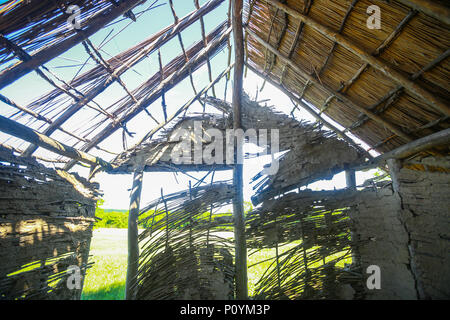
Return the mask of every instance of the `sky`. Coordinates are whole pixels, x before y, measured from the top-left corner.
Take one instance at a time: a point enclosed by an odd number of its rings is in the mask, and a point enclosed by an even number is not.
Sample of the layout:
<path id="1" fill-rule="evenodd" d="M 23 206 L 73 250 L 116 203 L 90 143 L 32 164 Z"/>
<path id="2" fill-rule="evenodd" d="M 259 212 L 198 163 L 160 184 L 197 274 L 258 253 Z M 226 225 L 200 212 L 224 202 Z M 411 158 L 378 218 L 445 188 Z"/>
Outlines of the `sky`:
<path id="1" fill-rule="evenodd" d="M 95 45 L 103 44 L 102 53 L 107 57 L 112 56 L 135 45 L 163 28 L 173 23 L 173 19 L 169 5 L 160 0 L 153 5 L 154 9 L 143 13 L 135 23 L 128 19 L 119 19 L 100 31 L 90 38 Z M 187 189 L 190 179 L 193 185 L 197 181 L 181 173 L 144 173 L 141 206 L 160 196 L 162 187 L 165 194 Z M 99 182 L 104 201 L 103 208 L 128 209 L 132 175 L 112 175 L 100 172 L 93 180 Z M 35 73 L 31 73 L 2 90 L 0 92 L 20 105 L 26 106 L 41 95 L 53 89 Z M 244 90 L 252 97 L 258 97 L 258 101 L 267 100 L 267 105 L 272 105 L 278 110 L 289 114 L 293 106 L 289 98 L 267 82 L 261 92 L 263 80 L 248 70 L 244 83 Z M 70 81 L 79 72 L 80 66 L 88 57 L 82 46 L 78 45 L 58 57 L 47 63 L 46 66 L 65 80 Z M 159 70 L 158 56 L 156 52 L 123 75 L 122 79 L 130 90 L 134 89 Z M 167 111 L 169 116 L 194 95 L 189 80 L 186 79 L 166 94 Z M 263 157 L 244 160 L 244 200 L 249 201 L 253 191 L 249 180 L 259 172 L 271 158 Z M 141 114 L 130 121 L 127 127 L 136 133 L 135 138 L 128 138 L 127 145 L 132 146 L 154 127 L 155 123 L 142 111 Z M 94 100 L 103 107 L 113 104 L 125 95 L 123 89 L 115 83 Z M 226 1 L 211 13 L 205 16 L 206 34 L 227 18 L 228 1 Z M 88 109 L 71 118 L 63 127 L 78 134 L 82 133 L 85 128 L 85 123 L 95 114 Z M 319 181 L 307 187 L 314 190 L 341 188 L 345 187 L 345 175 L 342 171 L 330 181 Z M 176 37 L 160 49 L 164 65 L 182 52 Z M 122 134 L 120 129 L 100 144 L 101 147 L 118 153 L 123 151 Z M 181 33 L 186 48 L 200 39 L 200 23 L 198 21 Z M 213 79 L 225 69 L 228 57 L 227 50 L 222 50 L 211 60 Z M 175 10 L 180 18 L 194 10 L 194 0 L 174 0 Z M 209 83 L 206 65 L 193 74 L 195 86 L 199 90 Z M 22 141 L 0 133 L 0 140 L 24 150 L 28 144 Z M 160 121 L 163 117 L 160 98 L 147 109 Z M 75 140 L 61 132 L 57 132 L 51 136 L 64 143 L 72 145 Z M 215 172 L 214 181 L 232 179 L 231 171 Z M 374 170 L 357 173 L 357 184 L 361 184 L 365 179 L 373 177 Z M 313 122 L 316 120 L 303 109 L 295 113 L 296 118 Z M 13 114 L 15 110 L 0 102 L 0 114 L 7 116 Z M 221 80 L 215 87 L 218 97 L 224 98 L 225 81 Z M 112 155 L 93 149 L 89 153 L 111 161 Z M 149 1 L 133 10 L 135 14 L 146 10 L 154 1 Z M 89 169 L 79 166 L 75 166 L 73 170 L 86 177 Z M 40 147 L 35 154 L 50 157 L 55 155 Z M 193 113 L 202 111 L 202 106 L 197 102 L 189 110 Z M 96 65 L 89 59 L 81 74 Z M 198 179 L 208 172 L 190 173 L 190 175 Z M 39 129 L 42 123 L 28 124 L 35 129 Z M 29 119 L 23 117 L 19 122 L 27 124 Z M 231 90 L 228 90 L 227 101 L 231 99 Z M 338 128 L 343 129 L 340 125 L 328 118 Z M 215 110 L 209 107 L 206 112 Z M 208 1 L 202 0 L 200 6 Z M 205 181 L 210 182 L 211 175 Z M 364 146 L 369 147 L 358 140 Z"/>

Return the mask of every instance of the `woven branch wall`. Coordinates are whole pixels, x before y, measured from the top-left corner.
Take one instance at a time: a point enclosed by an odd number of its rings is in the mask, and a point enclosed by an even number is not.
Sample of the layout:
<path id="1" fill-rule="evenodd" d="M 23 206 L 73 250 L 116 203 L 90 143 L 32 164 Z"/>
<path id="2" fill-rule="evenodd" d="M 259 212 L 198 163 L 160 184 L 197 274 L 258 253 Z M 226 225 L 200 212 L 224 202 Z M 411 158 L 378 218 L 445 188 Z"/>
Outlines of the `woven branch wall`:
<path id="1" fill-rule="evenodd" d="M 80 289 L 68 290 L 67 285 L 67 267 L 74 265 L 80 267 L 82 277 L 88 267 L 88 257 L 95 211 L 97 193 L 94 189 L 95 185 L 88 184 L 85 180 L 62 171 L 55 171 L 40 165 L 32 159 L 15 157 L 11 151 L 1 147 L 0 153 L 0 299 L 80 299 L 83 277 Z"/>
<path id="2" fill-rule="evenodd" d="M 350 232 L 351 221 L 349 217 L 349 213 L 351 202 L 342 199 L 349 191 L 321 192 L 306 191 L 298 193 L 290 193 L 280 198 L 266 201 L 259 209 L 253 211 L 247 219 L 247 244 L 254 252 L 275 248 L 276 254 L 271 260 L 271 264 L 260 279 L 256 286 L 255 297 L 259 299 L 302 299 L 339 298 L 345 297 L 345 291 L 354 291 L 348 284 L 353 284 L 356 288 L 361 277 L 355 275 L 343 262 L 351 263 L 352 249 L 353 244 Z"/>
<path id="3" fill-rule="evenodd" d="M 232 299 L 234 295 L 234 272 L 233 255 L 234 243 L 230 238 L 232 223 L 231 213 L 218 214 L 218 210 L 231 203 L 233 196 L 232 184 L 219 182 L 203 187 L 190 188 L 189 190 L 164 196 L 151 203 L 142 210 L 142 214 L 152 212 L 141 220 L 147 225 L 147 229 L 140 234 L 139 241 L 141 249 L 138 274 L 135 289 L 135 299 L 141 299 L 211 300 L 218 299 L 224 300 Z"/>
<path id="4" fill-rule="evenodd" d="M 448 276 L 450 207 L 448 199 L 449 187 L 448 173 L 438 170 L 418 171 L 403 167 L 398 174 L 398 192 L 394 191 L 392 184 L 388 181 L 378 183 L 359 191 L 346 190 L 320 191 L 303 190 L 298 193 L 290 193 L 276 199 L 267 200 L 248 217 L 247 228 L 248 246 L 255 252 L 274 247 L 277 254 L 256 287 L 256 298 L 269 299 L 445 299 L 450 297 Z M 369 290 L 365 283 L 370 274 L 366 272 L 370 265 L 377 265 L 381 271 L 381 290 Z"/>

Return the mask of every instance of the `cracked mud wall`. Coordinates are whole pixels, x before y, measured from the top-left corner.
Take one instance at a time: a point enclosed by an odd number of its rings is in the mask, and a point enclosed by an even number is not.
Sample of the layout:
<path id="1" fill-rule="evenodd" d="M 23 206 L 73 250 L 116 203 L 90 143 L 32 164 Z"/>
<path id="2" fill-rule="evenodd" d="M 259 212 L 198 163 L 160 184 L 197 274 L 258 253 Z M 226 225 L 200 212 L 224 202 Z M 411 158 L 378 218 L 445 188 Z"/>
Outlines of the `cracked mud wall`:
<path id="1" fill-rule="evenodd" d="M 409 245 L 413 261 L 412 270 L 416 278 L 417 293 L 420 299 L 450 299 L 450 178 L 450 174 L 442 171 L 417 171 L 402 167 L 398 173 L 398 188 L 402 209 L 402 218 L 409 236 Z"/>
<path id="2" fill-rule="evenodd" d="M 357 243 L 357 259 L 361 266 L 361 271 L 364 278 L 363 285 L 363 299 L 417 299 L 414 278 L 409 269 L 408 236 L 399 218 L 401 209 L 399 199 L 390 187 L 373 191 L 369 190 L 361 192 L 355 199 L 356 203 L 355 209 L 350 211 L 350 215 L 353 222 L 353 236 Z M 369 290 L 366 285 L 366 278 L 371 275 L 366 273 L 367 268 L 372 265 L 380 266 L 381 276 L 381 289 L 375 289 Z"/>
<path id="3" fill-rule="evenodd" d="M 361 265 L 361 271 L 365 280 L 370 274 L 365 273 L 369 265 L 378 265 L 381 270 L 381 290 L 369 290 L 364 282 L 364 299 L 448 299 L 450 295 L 450 197 L 450 175 L 443 170 L 437 171 L 422 171 L 412 170 L 400 165 L 391 175 L 393 180 L 393 186 L 374 191 L 363 191 L 356 199 L 357 203 L 355 209 L 350 214 L 353 221 L 353 235 L 358 242 L 357 251 L 357 256 Z"/>

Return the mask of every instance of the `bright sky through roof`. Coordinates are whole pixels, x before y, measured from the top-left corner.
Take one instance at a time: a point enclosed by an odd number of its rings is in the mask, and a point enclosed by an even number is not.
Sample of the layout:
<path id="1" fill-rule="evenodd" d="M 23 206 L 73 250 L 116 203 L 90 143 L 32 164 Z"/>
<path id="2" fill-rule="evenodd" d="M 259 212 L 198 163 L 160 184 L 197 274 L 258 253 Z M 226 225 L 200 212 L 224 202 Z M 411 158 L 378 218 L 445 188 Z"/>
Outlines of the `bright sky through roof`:
<path id="1" fill-rule="evenodd" d="M 111 24 L 90 38 L 95 45 L 100 45 L 109 34 L 108 39 L 129 24 L 127 28 L 102 47 L 102 53 L 109 58 L 133 46 L 172 23 L 173 19 L 169 5 L 165 4 L 142 14 L 135 23 L 128 19 Z M 181 173 L 145 173 L 142 195 L 142 206 L 158 197 L 162 187 L 165 194 L 187 189 L 189 180 L 195 185 L 196 181 Z M 94 179 L 100 183 L 100 188 L 104 193 L 104 208 L 128 209 L 132 175 L 112 175 L 101 173 Z M 35 74 L 31 73 L 4 89 L 2 93 L 20 105 L 26 106 L 36 98 L 49 91 L 53 88 Z M 45 65 L 67 81 L 72 80 L 88 57 L 82 45 L 78 45 Z M 156 51 L 145 59 L 123 75 L 122 79 L 132 91 L 159 70 L 158 55 Z M 194 95 L 189 79 L 186 79 L 166 94 L 166 99 L 169 116 Z M 269 99 L 267 105 L 274 105 L 276 109 L 289 114 L 293 106 L 289 98 L 267 82 L 263 91 L 258 93 L 258 101 Z M 138 133 L 132 138 L 128 137 L 126 146 L 131 147 L 156 125 L 143 111 L 142 112 L 127 124 L 127 130 Z M 270 156 L 263 158 L 255 158 L 244 161 L 244 199 L 249 201 L 254 192 L 249 182 L 252 177 L 262 170 L 264 164 L 269 162 Z M 88 120 L 97 114 L 94 111 L 84 108 L 62 126 L 77 134 L 82 135 Z M 228 2 L 226 1 L 204 18 L 207 34 L 221 22 L 227 20 Z M 119 85 L 115 84 L 94 99 L 103 107 L 108 107 L 126 94 Z M 320 181 L 309 186 L 313 190 L 340 188 L 345 187 L 345 173 L 340 173 L 330 181 Z M 182 52 L 176 37 L 161 48 L 163 64 L 166 64 Z M 249 70 L 244 81 L 244 89 L 251 97 L 255 97 L 258 90 L 264 81 Z M 186 48 L 201 39 L 200 23 L 196 22 L 181 33 Z M 228 56 L 227 50 L 222 50 L 211 60 L 213 79 L 226 68 Z M 121 129 L 100 144 L 101 147 L 118 153 L 123 150 Z M 195 10 L 193 0 L 174 1 L 176 13 L 180 18 Z M 209 83 L 206 65 L 193 74 L 195 85 L 198 91 Z M 163 119 L 160 99 L 147 108 L 157 119 Z M 61 132 L 55 132 L 52 137 L 62 142 L 72 144 L 77 141 Z M 24 150 L 29 144 L 11 137 L 6 143 Z M 357 173 L 357 184 L 361 184 L 366 179 L 372 177 L 374 170 Z M 214 181 L 231 179 L 232 172 L 215 172 Z M 107 160 L 112 160 L 113 156 L 93 148 L 89 153 L 99 156 Z M 17 111 L 0 102 L 1 114 L 8 116 Z M 225 82 L 223 78 L 216 86 L 217 97 L 223 98 Z M 295 113 L 296 118 L 315 121 L 305 110 Z M 148 1 L 134 10 L 136 13 L 146 10 L 153 1 Z M 51 152 L 39 148 L 35 155 L 54 157 Z M 86 177 L 89 169 L 77 166 L 73 169 Z M 190 112 L 202 112 L 202 107 L 198 102 L 190 108 Z M 95 66 L 95 62 L 89 60 L 80 74 Z M 188 173 L 198 179 L 208 172 L 194 173 Z M 231 83 L 228 83 L 228 102 L 231 97 Z M 39 129 L 41 123 L 30 125 L 35 129 Z M 0 133 L 0 140 L 5 141 L 6 135 Z M 26 117 L 20 121 L 27 125 L 28 118 Z M 209 106 L 206 111 L 216 111 Z M 200 6 L 208 1 L 200 1 Z M 161 0 L 155 5 L 165 3 Z M 211 176 L 204 180 L 210 182 Z M 331 120 L 337 127 L 343 128 Z M 82 143 L 74 146 L 80 148 Z"/>

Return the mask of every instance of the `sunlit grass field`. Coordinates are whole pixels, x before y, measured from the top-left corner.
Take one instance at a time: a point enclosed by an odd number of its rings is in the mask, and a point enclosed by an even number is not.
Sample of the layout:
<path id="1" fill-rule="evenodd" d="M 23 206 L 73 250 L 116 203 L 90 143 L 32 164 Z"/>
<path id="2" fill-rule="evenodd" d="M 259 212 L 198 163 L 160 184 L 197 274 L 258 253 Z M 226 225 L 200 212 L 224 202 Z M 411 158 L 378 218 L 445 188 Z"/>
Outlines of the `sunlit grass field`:
<path id="1" fill-rule="evenodd" d="M 94 229 L 93 237 L 91 242 L 90 259 L 94 262 L 94 266 L 88 270 L 84 284 L 82 296 L 82 300 L 124 300 L 125 292 L 126 269 L 127 263 L 127 229 L 104 228 Z M 249 296 L 253 296 L 257 282 L 271 264 L 273 260 L 257 264 L 256 266 L 250 267 L 258 262 L 269 259 L 275 256 L 275 249 L 265 249 L 252 254 L 249 250 L 248 264 Z M 295 242 L 279 248 L 279 254 L 281 254 L 299 243 Z M 351 259 L 339 261 L 338 265 L 344 265 L 344 263 L 351 263 Z M 326 259 L 337 258 L 334 256 Z"/>
<path id="2" fill-rule="evenodd" d="M 87 300 L 124 300 L 127 259 L 127 229 L 103 228 L 93 230 L 93 237 L 91 243 L 90 258 L 94 263 L 93 267 L 88 270 L 83 288 L 82 299 Z"/>

